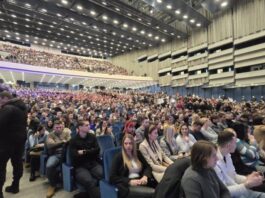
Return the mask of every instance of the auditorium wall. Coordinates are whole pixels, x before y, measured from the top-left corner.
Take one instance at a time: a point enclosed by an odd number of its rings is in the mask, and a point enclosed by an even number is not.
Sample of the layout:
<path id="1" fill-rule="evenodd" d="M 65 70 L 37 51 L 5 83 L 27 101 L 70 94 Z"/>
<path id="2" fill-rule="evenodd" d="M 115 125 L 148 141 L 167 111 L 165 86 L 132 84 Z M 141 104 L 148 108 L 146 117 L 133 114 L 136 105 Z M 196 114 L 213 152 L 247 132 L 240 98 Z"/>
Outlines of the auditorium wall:
<path id="1" fill-rule="evenodd" d="M 144 50 L 140 50 L 131 52 L 112 58 L 111 61 L 116 65 L 123 67 L 129 71 L 129 72 L 134 71 L 134 75 L 144 75 L 146 74 L 152 77 L 156 80 L 158 80 L 158 70 L 166 67 L 171 66 L 169 61 L 160 62 L 156 60 L 152 62 L 148 62 L 146 61 L 138 63 L 138 58 L 144 55 L 151 56 L 157 54 L 162 54 L 171 51 L 171 52 L 183 49 L 184 48 L 190 49 L 203 44 L 209 45 L 231 38 L 234 40 L 253 34 L 265 29 L 265 0 L 241 0 L 236 2 L 236 4 L 233 8 L 216 15 L 210 17 L 212 22 L 207 28 L 203 28 L 195 31 L 189 32 L 189 36 L 187 40 L 179 39 L 174 40 L 170 43 L 162 44 L 158 47 L 151 48 Z"/>

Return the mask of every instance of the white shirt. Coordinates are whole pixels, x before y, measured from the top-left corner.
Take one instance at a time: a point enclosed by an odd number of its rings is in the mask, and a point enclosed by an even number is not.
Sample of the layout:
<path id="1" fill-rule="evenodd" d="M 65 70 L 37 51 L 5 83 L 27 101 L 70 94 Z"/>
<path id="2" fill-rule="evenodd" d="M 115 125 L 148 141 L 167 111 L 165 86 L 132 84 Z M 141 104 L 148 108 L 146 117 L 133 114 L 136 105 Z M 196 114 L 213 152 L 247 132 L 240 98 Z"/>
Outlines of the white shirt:
<path id="1" fill-rule="evenodd" d="M 238 197 L 247 195 L 249 190 L 245 187 L 244 183 L 246 179 L 246 177 L 241 175 L 238 175 L 235 170 L 235 168 L 232 161 L 230 153 L 225 156 L 222 155 L 219 149 L 217 151 L 217 155 L 218 159 L 217 163 L 214 169 L 220 179 L 227 187 L 232 197 Z M 224 156 L 226 161 L 225 163 L 224 158 Z"/>
<path id="2" fill-rule="evenodd" d="M 183 136 L 179 134 L 176 139 L 176 142 L 179 149 L 179 152 L 190 152 L 191 148 L 196 141 L 196 140 L 192 134 L 189 134 L 189 141 L 185 141 L 183 138 Z"/>

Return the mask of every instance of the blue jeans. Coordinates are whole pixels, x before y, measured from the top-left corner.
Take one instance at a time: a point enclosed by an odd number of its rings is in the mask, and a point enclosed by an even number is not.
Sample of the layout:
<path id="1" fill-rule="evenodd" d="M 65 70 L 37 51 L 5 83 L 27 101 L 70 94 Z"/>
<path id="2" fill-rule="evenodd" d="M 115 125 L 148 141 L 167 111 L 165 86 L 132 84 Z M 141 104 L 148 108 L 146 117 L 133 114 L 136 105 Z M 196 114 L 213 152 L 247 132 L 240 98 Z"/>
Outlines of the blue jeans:
<path id="1" fill-rule="evenodd" d="M 46 168 L 46 174 L 51 186 L 55 187 L 58 181 L 59 177 L 59 175 L 58 168 L 61 163 L 60 162 L 61 159 L 60 156 L 54 155 L 51 156 L 50 155 L 47 161 Z"/>

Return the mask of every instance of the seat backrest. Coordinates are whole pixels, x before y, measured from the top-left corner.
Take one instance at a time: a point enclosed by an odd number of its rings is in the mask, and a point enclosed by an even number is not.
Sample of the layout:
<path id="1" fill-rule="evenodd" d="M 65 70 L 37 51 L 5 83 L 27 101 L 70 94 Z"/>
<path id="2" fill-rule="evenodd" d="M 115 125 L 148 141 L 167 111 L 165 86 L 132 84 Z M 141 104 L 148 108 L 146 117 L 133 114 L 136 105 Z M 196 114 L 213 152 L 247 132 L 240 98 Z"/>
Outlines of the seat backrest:
<path id="1" fill-rule="evenodd" d="M 109 181 L 109 178 L 111 166 L 113 157 L 118 153 L 121 152 L 121 147 L 114 147 L 116 148 L 112 148 L 105 150 L 105 151 L 103 155 L 103 162 L 104 172 L 105 180 L 108 181 Z"/>
<path id="2" fill-rule="evenodd" d="M 163 177 L 161 181 L 156 188 L 155 195 L 154 197 L 157 198 L 165 197 L 168 198 L 177 198 L 184 197 L 184 193 L 182 191 L 181 184 L 181 180 L 183 175 L 185 171 L 190 165 L 190 159 L 188 158 L 181 158 L 183 159 L 178 159 L 171 165 L 167 168 Z"/>
<path id="3" fill-rule="evenodd" d="M 103 156 L 104 151 L 107 149 L 115 147 L 113 137 L 109 135 L 104 135 L 102 136 L 97 136 L 97 141 L 100 148 L 100 156 Z"/>
<path id="4" fill-rule="evenodd" d="M 72 166 L 72 160 L 70 154 L 70 147 L 71 146 L 67 145 L 65 153 L 65 163 L 70 166 Z"/>

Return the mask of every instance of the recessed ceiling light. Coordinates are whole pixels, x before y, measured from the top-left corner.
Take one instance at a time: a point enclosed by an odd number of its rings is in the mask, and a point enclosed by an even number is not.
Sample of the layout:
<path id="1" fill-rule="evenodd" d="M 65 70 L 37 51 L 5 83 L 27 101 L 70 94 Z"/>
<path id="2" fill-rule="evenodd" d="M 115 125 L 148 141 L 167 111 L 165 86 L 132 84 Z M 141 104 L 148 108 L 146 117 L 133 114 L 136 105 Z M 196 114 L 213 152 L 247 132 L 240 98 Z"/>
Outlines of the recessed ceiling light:
<path id="1" fill-rule="evenodd" d="M 22 39 L 20 37 L 16 37 L 17 41 L 18 40 Z"/>
<path id="2" fill-rule="evenodd" d="M 164 38 L 160 40 L 163 42 L 167 42 L 166 41 Z"/>
<path id="3" fill-rule="evenodd" d="M 6 35 L 6 37 L 10 38 L 11 36 L 10 35 Z"/>
<path id="4" fill-rule="evenodd" d="M 195 23 L 195 21 L 196 20 L 192 19 L 191 18 L 190 23 Z"/>
<path id="5" fill-rule="evenodd" d="M 104 15 L 102 16 L 103 20 L 108 20 L 108 16 Z"/>
<path id="6" fill-rule="evenodd" d="M 103 5 L 107 5 L 107 4 L 104 0 L 102 3 Z"/>
<path id="7" fill-rule="evenodd" d="M 94 16 L 95 14 L 96 16 L 96 13 L 93 9 L 92 11 L 91 9 L 90 14 Z"/>
<path id="8" fill-rule="evenodd" d="M 162 0 L 157 0 L 157 3 L 162 3 Z"/>
<path id="9" fill-rule="evenodd" d="M 185 19 L 188 19 L 188 15 L 183 15 L 184 20 Z"/>
<path id="10" fill-rule="evenodd" d="M 155 36 L 155 40 L 159 40 L 159 36 Z"/>
<path id="11" fill-rule="evenodd" d="M 150 34 L 149 32 L 148 37 L 152 37 L 153 36 L 151 32 Z"/>
<path id="12" fill-rule="evenodd" d="M 196 25 L 197 27 L 201 27 L 201 23 L 197 23 Z"/>
<path id="13" fill-rule="evenodd" d="M 17 18 L 17 16 L 13 14 L 11 15 L 13 18 Z"/>
<path id="14" fill-rule="evenodd" d="M 76 9 L 77 8 L 79 10 L 83 10 L 83 7 L 81 5 L 77 5 Z"/>
<path id="15" fill-rule="evenodd" d="M 36 44 L 39 42 L 35 41 L 33 42 Z"/>
<path id="16" fill-rule="evenodd" d="M 168 9 L 172 9 L 172 5 L 169 4 L 165 7 Z"/>
<path id="17" fill-rule="evenodd" d="M 118 24 L 120 22 L 118 20 L 114 19 L 113 22 L 114 24 Z"/>
<path id="18" fill-rule="evenodd" d="M 44 8 L 43 8 L 39 11 L 46 13 L 48 11 Z"/>
<path id="19" fill-rule="evenodd" d="M 145 31 L 143 30 L 139 33 L 144 34 L 145 34 Z"/>
<path id="20" fill-rule="evenodd" d="M 40 25 L 44 24 L 42 22 L 38 22 L 39 26 Z"/>
<path id="21" fill-rule="evenodd" d="M 137 28 L 135 27 L 132 28 L 133 31 L 137 31 Z"/>
<path id="22" fill-rule="evenodd" d="M 17 25 L 19 23 L 16 22 L 12 22 Z"/>
<path id="23" fill-rule="evenodd" d="M 227 3 L 229 2 L 225 1 L 221 3 L 221 7 L 225 7 L 229 4 Z"/>
<path id="24" fill-rule="evenodd" d="M 28 28 L 31 27 L 27 24 L 24 26 Z"/>
<path id="25" fill-rule="evenodd" d="M 176 10 L 175 13 L 175 14 L 179 15 L 181 13 L 180 10 Z"/>
<path id="26" fill-rule="evenodd" d="M 128 24 L 124 23 L 123 26 L 124 28 L 128 28 Z"/>
<path id="27" fill-rule="evenodd" d="M 120 10 L 117 6 L 115 9 L 116 11 L 120 11 Z"/>
<path id="28" fill-rule="evenodd" d="M 24 5 L 27 7 L 31 7 L 31 4 L 27 3 Z"/>
<path id="29" fill-rule="evenodd" d="M 30 21 L 30 19 L 26 18 L 25 19 L 26 21 Z"/>
<path id="30" fill-rule="evenodd" d="M 142 21 L 142 19 L 140 18 L 138 18 L 138 21 Z"/>
<path id="31" fill-rule="evenodd" d="M 43 41 L 42 45 L 46 45 L 45 41 L 44 43 Z"/>
<path id="32" fill-rule="evenodd" d="M 61 3 L 65 5 L 69 4 L 68 3 L 68 1 L 66 0 L 61 0 Z"/>
<path id="33" fill-rule="evenodd" d="M 131 13 L 127 13 L 127 15 L 131 17 L 133 15 Z"/>
<path id="34" fill-rule="evenodd" d="M 55 14 L 59 17 L 61 17 L 63 16 L 59 13 Z"/>

